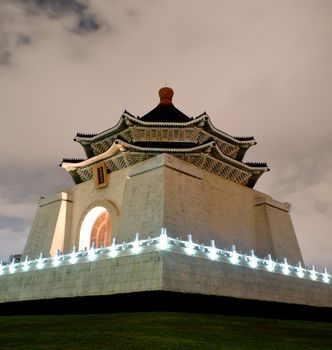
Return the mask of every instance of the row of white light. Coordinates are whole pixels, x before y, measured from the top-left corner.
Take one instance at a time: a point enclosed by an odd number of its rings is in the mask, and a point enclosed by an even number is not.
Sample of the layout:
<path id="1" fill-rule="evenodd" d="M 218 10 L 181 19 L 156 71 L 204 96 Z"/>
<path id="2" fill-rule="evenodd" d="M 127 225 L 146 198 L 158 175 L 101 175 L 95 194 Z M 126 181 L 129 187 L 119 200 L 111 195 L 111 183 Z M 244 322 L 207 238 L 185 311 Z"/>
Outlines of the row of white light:
<path id="1" fill-rule="evenodd" d="M 214 240 L 211 241 L 211 246 L 207 247 L 193 242 L 191 235 L 188 235 L 188 241 L 186 242 L 172 239 L 168 237 L 168 241 L 176 244 L 176 241 L 185 245 L 185 250 L 188 255 L 193 255 L 197 252 L 203 251 L 208 254 L 208 255 L 211 260 L 215 260 L 219 257 L 227 257 L 231 263 L 235 265 L 240 264 L 244 266 L 248 265 L 252 268 L 265 269 L 271 272 L 278 272 L 278 270 L 285 275 L 289 275 L 293 271 L 297 277 L 301 278 L 310 277 L 311 280 L 317 281 L 321 280 L 326 283 L 331 282 L 331 276 L 325 268 L 323 273 L 317 271 L 313 265 L 310 270 L 303 268 L 300 261 L 296 267 L 289 265 L 285 257 L 283 263 L 280 263 L 273 261 L 271 255 L 269 254 L 267 259 L 263 259 L 256 257 L 252 249 L 249 256 L 237 252 L 235 246 L 233 245 L 231 250 L 216 249 Z"/>
<path id="2" fill-rule="evenodd" d="M 322 281 L 326 283 L 332 283 L 332 278 L 325 268 L 324 272 L 318 272 L 313 265 L 311 269 L 303 268 L 300 262 L 296 267 L 288 264 L 286 257 L 282 263 L 273 261 L 270 254 L 267 259 L 262 259 L 255 256 L 254 251 L 251 251 L 250 255 L 239 254 L 233 245 L 231 250 L 217 249 L 213 240 L 210 247 L 192 242 L 192 236 L 188 234 L 188 240 L 186 241 L 168 237 L 166 229 L 163 228 L 159 237 L 140 240 L 137 233 L 134 242 L 120 244 L 116 244 L 114 238 L 111 246 L 103 248 L 96 248 L 92 247 L 88 250 L 76 252 L 75 246 L 70 254 L 62 255 L 58 253 L 54 256 L 49 258 L 43 258 L 42 253 L 38 259 L 29 261 L 27 256 L 24 262 L 15 263 L 15 261 L 6 265 L 0 262 L 0 275 L 11 274 L 17 272 L 25 272 L 33 268 L 41 269 L 45 267 L 57 267 L 64 263 L 75 264 L 79 262 L 93 261 L 99 257 L 106 257 L 114 258 L 122 252 L 129 252 L 135 254 L 139 254 L 144 247 L 151 246 L 157 247 L 160 250 L 167 250 L 175 246 L 182 248 L 185 253 L 191 256 L 198 255 L 214 260 L 219 260 L 236 265 L 247 266 L 251 268 L 265 270 L 286 275 L 292 275 L 293 277 L 306 278 L 315 281 Z"/>

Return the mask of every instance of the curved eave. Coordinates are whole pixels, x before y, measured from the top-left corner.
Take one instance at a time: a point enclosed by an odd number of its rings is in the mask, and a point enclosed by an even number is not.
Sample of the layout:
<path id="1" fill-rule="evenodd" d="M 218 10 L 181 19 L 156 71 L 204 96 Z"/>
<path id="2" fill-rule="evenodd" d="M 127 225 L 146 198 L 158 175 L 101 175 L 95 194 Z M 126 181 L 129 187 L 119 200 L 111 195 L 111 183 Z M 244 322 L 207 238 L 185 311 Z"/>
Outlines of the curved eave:
<path id="1" fill-rule="evenodd" d="M 102 161 L 108 158 L 113 156 L 118 153 L 125 150 L 124 148 L 119 141 L 120 140 L 116 140 L 108 150 L 98 155 L 84 160 L 80 162 L 72 162 L 64 161 L 59 165 L 63 168 L 68 172 L 76 171 L 78 169 L 82 169 L 82 168 L 90 166 L 100 161 Z"/>
<path id="2" fill-rule="evenodd" d="M 134 151 L 154 153 L 190 153 L 205 152 L 207 151 L 212 153 L 214 157 L 238 168 L 247 171 L 254 173 L 258 173 L 262 174 L 270 169 L 266 166 L 253 166 L 234 159 L 224 154 L 217 145 L 214 141 L 209 142 L 199 146 L 188 148 L 159 148 L 139 147 L 135 145 L 132 145 L 122 141 L 118 140 L 126 149 Z"/>
<path id="3" fill-rule="evenodd" d="M 251 165 L 234 159 L 225 155 L 215 143 L 214 144 L 212 150 L 213 155 L 218 159 L 222 160 L 243 170 L 249 171 L 253 173 L 260 174 L 261 174 L 270 170 L 266 164 L 264 163 L 257 163 L 257 165 Z"/>
<path id="4" fill-rule="evenodd" d="M 199 117 L 203 119 L 206 123 L 204 124 L 205 130 L 218 137 L 223 138 L 234 144 L 239 145 L 237 146 L 248 148 L 256 144 L 256 142 L 254 138 L 253 137 L 249 140 L 240 140 L 218 129 L 213 125 L 209 116 L 205 113 Z"/>
<path id="5" fill-rule="evenodd" d="M 194 126 L 198 125 L 213 135 L 226 140 L 231 143 L 237 145 L 241 147 L 248 148 L 251 146 L 256 144 L 254 137 L 250 140 L 240 140 L 214 127 L 209 117 L 205 112 L 197 117 L 187 122 L 150 122 L 144 121 L 130 115 L 126 115 L 127 119 L 131 121 L 134 125 L 135 124 L 143 126 L 162 127 L 175 127 L 184 128 L 190 126 Z"/>
<path id="6" fill-rule="evenodd" d="M 87 137 L 76 135 L 74 139 L 74 141 L 78 142 L 83 145 L 98 141 L 110 135 L 119 133 L 125 129 L 129 125 L 128 120 L 132 121 L 133 119 L 135 120 L 138 119 L 129 113 L 129 112 L 125 111 L 124 112 L 121 116 L 117 124 L 113 127 L 105 130 L 91 137 Z"/>
<path id="7" fill-rule="evenodd" d="M 102 153 L 97 156 L 92 157 L 79 163 L 66 163 L 64 162 L 60 165 L 68 171 L 73 171 L 77 169 L 80 169 L 106 159 L 114 155 L 120 151 L 124 151 L 128 150 L 138 152 L 157 153 L 190 153 L 205 152 L 212 153 L 214 157 L 238 168 L 249 172 L 262 174 L 270 169 L 266 166 L 252 166 L 234 159 L 225 155 L 220 149 L 214 141 L 209 142 L 199 146 L 187 148 L 158 148 L 142 147 L 130 144 L 121 140 L 117 139 L 114 143 L 106 152 Z"/>
<path id="8" fill-rule="evenodd" d="M 140 119 L 125 111 L 118 122 L 115 126 L 104 131 L 94 136 L 85 137 L 76 135 L 74 141 L 78 142 L 83 145 L 98 141 L 108 136 L 119 133 L 125 129 L 129 125 L 137 125 L 151 127 L 176 127 L 183 128 L 200 124 L 200 126 L 213 135 L 226 140 L 231 143 L 237 145 L 241 147 L 248 148 L 251 146 L 256 144 L 254 137 L 250 140 L 240 140 L 214 127 L 208 115 L 204 113 L 197 117 L 187 122 L 154 122 L 144 121 Z"/>

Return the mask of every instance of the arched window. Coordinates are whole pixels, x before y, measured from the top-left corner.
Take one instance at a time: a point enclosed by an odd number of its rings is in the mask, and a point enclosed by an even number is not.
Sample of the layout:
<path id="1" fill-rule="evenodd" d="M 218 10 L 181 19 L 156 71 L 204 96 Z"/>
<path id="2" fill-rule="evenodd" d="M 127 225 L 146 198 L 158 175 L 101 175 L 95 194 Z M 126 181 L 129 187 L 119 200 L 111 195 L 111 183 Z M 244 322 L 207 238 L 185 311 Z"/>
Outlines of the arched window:
<path id="1" fill-rule="evenodd" d="M 100 214 L 95 221 L 92 228 L 91 233 L 90 242 L 90 246 L 99 247 L 104 246 L 102 247 L 109 246 L 111 243 L 111 219 L 109 214 L 106 210 Z"/>
<path id="2" fill-rule="evenodd" d="M 103 246 L 108 246 L 111 244 L 112 232 L 112 227 L 111 218 L 109 213 L 106 208 L 101 206 L 97 206 L 90 210 L 85 216 L 81 226 L 80 232 L 79 245 L 79 250 L 89 249 L 92 245 L 96 248 Z"/>

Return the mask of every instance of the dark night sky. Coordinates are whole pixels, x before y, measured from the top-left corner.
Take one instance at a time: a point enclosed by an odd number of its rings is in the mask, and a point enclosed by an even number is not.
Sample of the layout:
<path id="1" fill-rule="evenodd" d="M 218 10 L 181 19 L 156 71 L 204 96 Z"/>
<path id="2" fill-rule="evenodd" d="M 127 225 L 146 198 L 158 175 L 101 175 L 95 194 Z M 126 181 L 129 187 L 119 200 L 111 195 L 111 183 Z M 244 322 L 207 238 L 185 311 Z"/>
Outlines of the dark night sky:
<path id="1" fill-rule="evenodd" d="M 332 2 L 328 0 L 223 0 L 181 0 L 112 1 L 108 0 L 0 0 L 0 104 L 1 126 L 0 169 L 0 258 L 6 259 L 10 253 L 22 251 L 35 212 L 37 199 L 71 186 L 71 179 L 58 165 L 63 157 L 80 157 L 84 152 L 72 140 L 76 132 L 98 132 L 113 126 L 125 108 L 135 115 L 142 115 L 155 107 L 158 101 L 157 90 L 166 83 L 175 90 L 174 104 L 188 116 L 196 116 L 206 110 L 216 127 L 235 136 L 255 136 L 258 144 L 247 153 L 246 160 L 267 161 L 271 169 L 257 184 L 256 189 L 270 194 L 276 199 L 292 203 L 292 216 L 297 235 L 306 263 L 332 269 L 332 158 L 330 154 L 332 147 Z"/>

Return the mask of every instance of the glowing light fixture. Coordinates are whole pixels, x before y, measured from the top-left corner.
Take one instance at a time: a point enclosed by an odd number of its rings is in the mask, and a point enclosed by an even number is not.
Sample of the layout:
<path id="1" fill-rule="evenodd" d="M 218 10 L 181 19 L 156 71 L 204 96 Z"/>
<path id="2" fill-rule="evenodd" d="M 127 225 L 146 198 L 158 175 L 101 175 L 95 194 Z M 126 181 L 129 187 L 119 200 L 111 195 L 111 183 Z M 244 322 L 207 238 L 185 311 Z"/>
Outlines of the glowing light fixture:
<path id="1" fill-rule="evenodd" d="M 141 250 L 139 239 L 138 240 L 139 235 L 140 234 L 136 233 L 135 241 L 133 242 L 132 247 L 132 251 L 134 254 L 138 254 Z"/>
<path id="2" fill-rule="evenodd" d="M 289 268 L 289 264 L 288 266 L 287 260 L 288 259 L 284 258 L 284 263 L 282 267 L 282 272 L 286 275 L 288 275 L 290 271 Z"/>
<path id="3" fill-rule="evenodd" d="M 310 273 L 310 276 L 312 280 L 316 280 L 317 278 L 317 274 L 314 266 L 313 264 L 312 269 Z"/>
<path id="4" fill-rule="evenodd" d="M 38 269 L 42 269 L 44 266 L 43 257 L 43 253 L 40 253 L 40 256 L 37 263 L 37 267 Z"/>
<path id="5" fill-rule="evenodd" d="M 327 271 L 326 267 L 324 270 L 323 279 L 324 282 L 327 283 L 329 282 L 329 276 L 327 272 Z"/>
<path id="6" fill-rule="evenodd" d="M 268 254 L 267 269 L 270 273 L 271 272 L 273 271 L 275 267 L 275 263 L 272 259 L 271 254 Z"/>
<path id="7" fill-rule="evenodd" d="M 15 259 L 13 259 L 11 264 L 10 265 L 9 269 L 10 273 L 14 273 L 15 271 Z"/>
<path id="8" fill-rule="evenodd" d="M 239 255 L 236 250 L 235 245 L 234 246 L 233 244 L 232 249 L 230 260 L 232 264 L 237 264 L 239 260 Z"/>
<path id="9" fill-rule="evenodd" d="M 115 258 L 117 254 L 116 247 L 116 243 L 115 245 L 116 240 L 117 239 L 113 238 L 112 244 L 110 248 L 109 256 L 113 258 Z"/>
<path id="10" fill-rule="evenodd" d="M 254 253 L 254 250 L 251 250 L 251 255 L 249 259 L 249 266 L 252 268 L 256 268 L 257 266 L 257 258 Z"/>
<path id="11" fill-rule="evenodd" d="M 71 264 L 75 264 L 77 262 L 77 258 L 75 250 L 75 246 L 73 246 L 73 248 L 70 258 L 70 262 Z"/>
<path id="12" fill-rule="evenodd" d="M 303 268 L 302 267 L 301 262 L 299 262 L 298 265 L 297 271 L 297 275 L 299 278 L 303 278 L 304 276 Z"/>
<path id="13" fill-rule="evenodd" d="M 24 272 L 28 271 L 29 267 L 28 262 L 28 257 L 27 255 L 23 264 L 23 271 L 26 271 Z"/>
<path id="14" fill-rule="evenodd" d="M 159 239 L 159 249 L 162 250 L 166 250 L 168 247 L 168 240 L 166 228 L 162 228 L 161 231 L 161 233 Z"/>
<path id="15" fill-rule="evenodd" d="M 92 245 L 89 251 L 88 256 L 88 257 L 90 261 L 94 261 L 96 258 L 95 250 L 93 245 Z"/>
<path id="16" fill-rule="evenodd" d="M 192 240 L 192 236 L 190 233 L 188 236 L 188 241 L 186 245 L 186 253 L 189 255 L 193 255 L 194 253 L 194 244 Z"/>
<path id="17" fill-rule="evenodd" d="M 55 256 L 54 255 L 52 263 L 53 265 L 54 266 L 56 267 L 59 266 L 60 262 L 59 256 L 59 252 L 57 249 Z"/>
<path id="18" fill-rule="evenodd" d="M 253 268 L 263 269 L 263 265 L 270 272 L 274 271 L 280 273 L 287 275 L 294 271 L 293 277 L 306 278 L 311 278 L 311 280 L 320 282 L 331 283 L 331 276 L 325 268 L 323 272 L 317 272 L 314 265 L 311 270 L 306 270 L 299 261 L 297 266 L 290 266 L 285 258 L 283 263 L 276 263 L 269 254 L 267 259 L 264 261 L 255 256 L 253 249 L 250 255 L 245 256 L 237 252 L 233 244 L 231 251 L 221 251 L 216 248 L 214 240 L 211 241 L 210 247 L 194 243 L 191 235 L 188 235 L 188 241 L 183 241 L 178 239 L 168 238 L 166 229 L 162 228 L 159 237 L 152 238 L 148 237 L 148 239 L 140 241 L 137 233 L 134 241 L 117 245 L 114 237 L 110 247 L 95 249 L 93 244 L 86 254 L 90 261 L 94 261 L 97 257 L 97 253 L 107 253 L 109 257 L 115 258 L 121 250 L 138 254 L 147 247 L 153 245 L 155 249 L 166 250 L 171 245 L 178 247 L 184 247 L 184 251 L 189 255 L 194 255 L 199 252 L 199 256 L 213 260 L 217 260 L 219 255 L 221 261 L 225 261 L 225 255 L 233 265 L 240 263 L 244 266 L 243 262 L 247 261 L 249 266 Z M 5 264 L 0 261 L 0 275 L 12 273 L 27 272 L 32 265 L 41 270 L 44 267 L 59 266 L 64 259 L 72 264 L 82 261 L 87 261 L 84 259 L 80 259 L 79 255 L 76 251 L 74 246 L 72 252 L 64 257 L 60 255 L 58 249 L 52 259 L 43 259 L 42 252 L 37 260 L 29 261 L 27 255 L 24 262 L 17 264 L 14 260 L 9 264 Z M 49 260 L 52 264 L 46 264 Z M 276 271 L 275 266 L 280 267 Z M 263 262 L 262 267 L 260 262 Z"/>
<path id="19" fill-rule="evenodd" d="M 211 260 L 216 260 L 217 258 L 217 251 L 215 245 L 215 241 L 213 240 L 211 240 L 211 247 L 209 249 L 209 253 L 208 253 Z"/>

